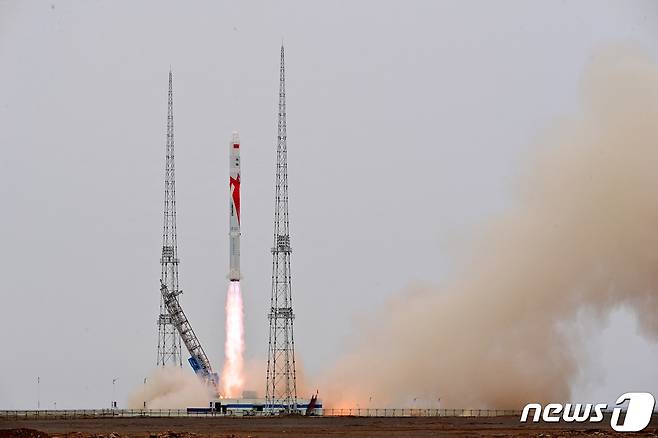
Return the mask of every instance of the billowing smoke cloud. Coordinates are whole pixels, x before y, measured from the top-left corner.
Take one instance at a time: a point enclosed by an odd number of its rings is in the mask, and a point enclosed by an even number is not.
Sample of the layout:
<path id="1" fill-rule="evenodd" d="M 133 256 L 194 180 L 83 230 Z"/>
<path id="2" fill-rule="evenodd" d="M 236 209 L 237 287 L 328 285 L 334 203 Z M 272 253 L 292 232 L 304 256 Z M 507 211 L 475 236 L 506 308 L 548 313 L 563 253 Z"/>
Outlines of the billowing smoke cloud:
<path id="1" fill-rule="evenodd" d="M 569 400 L 571 383 L 577 372 L 579 340 L 570 338 L 564 330 L 583 310 L 598 317 L 623 304 L 635 312 L 645 335 L 655 338 L 658 334 L 658 118 L 658 67 L 648 56 L 633 48 L 610 48 L 594 56 L 582 79 L 582 96 L 578 113 L 569 119 L 561 120 L 546 132 L 519 180 L 519 200 L 509 212 L 483 225 L 458 263 L 458 273 L 441 288 L 416 289 L 392 301 L 360 339 L 365 339 L 340 365 L 323 386 L 327 405 L 367 405 L 371 395 L 375 406 L 410 404 L 414 398 L 451 407 L 518 407 L 530 401 L 543 402 Z"/>
<path id="2" fill-rule="evenodd" d="M 128 405 L 129 409 L 142 409 L 145 401 L 147 409 L 183 409 L 189 407 L 205 407 L 213 396 L 213 390 L 188 369 L 184 369 L 177 367 L 166 367 L 156 369 L 147 380 L 145 384 L 139 387 L 129 396 Z"/>

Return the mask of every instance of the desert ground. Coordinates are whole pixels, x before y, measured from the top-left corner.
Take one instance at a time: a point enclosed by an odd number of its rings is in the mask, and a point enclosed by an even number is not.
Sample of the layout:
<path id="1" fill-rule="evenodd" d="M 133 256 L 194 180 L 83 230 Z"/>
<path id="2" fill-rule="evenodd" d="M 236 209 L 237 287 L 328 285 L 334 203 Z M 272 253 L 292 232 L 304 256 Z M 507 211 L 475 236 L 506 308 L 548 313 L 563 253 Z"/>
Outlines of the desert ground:
<path id="1" fill-rule="evenodd" d="M 598 423 L 594 428 L 592 424 L 571 425 L 542 423 L 531 425 L 521 425 L 517 416 L 483 418 L 447 417 L 270 417 L 160 418 L 146 417 L 138 418 L 22 419 L 0 419 L 0 438 L 47 438 L 51 437 L 82 438 L 119 438 L 128 437 L 151 438 L 201 438 L 206 437 L 221 438 L 344 437 L 434 437 L 440 436 L 453 437 L 535 437 L 550 438 L 580 436 L 610 437 L 615 436 L 658 436 L 658 417 L 654 417 L 651 423 L 643 432 L 635 434 L 616 433 L 610 429 L 609 422 Z"/>

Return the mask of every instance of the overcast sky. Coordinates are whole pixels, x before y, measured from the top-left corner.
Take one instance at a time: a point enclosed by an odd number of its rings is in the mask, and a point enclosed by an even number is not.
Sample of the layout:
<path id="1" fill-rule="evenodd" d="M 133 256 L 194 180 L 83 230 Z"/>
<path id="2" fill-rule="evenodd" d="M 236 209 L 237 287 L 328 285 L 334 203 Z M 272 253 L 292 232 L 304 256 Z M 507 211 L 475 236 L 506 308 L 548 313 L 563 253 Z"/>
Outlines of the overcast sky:
<path id="1" fill-rule="evenodd" d="M 170 65 L 174 73 L 174 97 L 181 302 L 216 369 L 223 363 L 223 311 L 228 265 L 228 143 L 232 130 L 239 130 L 242 141 L 242 261 L 248 359 L 264 363 L 267 349 L 267 311 L 270 289 L 279 46 L 284 40 L 287 54 L 288 128 L 293 287 L 297 354 L 311 379 L 324 373 L 354 335 L 360 318 L 412 284 L 439 284 L 452 272 L 451 255 L 469 235 L 469 227 L 510 206 L 523 159 L 539 134 L 557 118 L 577 111 L 578 86 L 584 67 L 596 48 L 618 42 L 638 44 L 658 60 L 658 3 L 650 1 L 467 1 L 224 2 L 102 1 L 0 1 L 0 273 L 0 409 L 35 409 L 39 375 L 41 407 L 83 408 L 108 407 L 116 377 L 119 405 L 155 366 L 159 293 L 167 76 Z M 658 391 L 658 347 L 639 338 L 631 315 L 618 310 L 599 339 L 594 339 L 575 398 L 609 399 L 628 389 Z M 631 374 L 624 369 L 634 363 L 647 363 Z"/>

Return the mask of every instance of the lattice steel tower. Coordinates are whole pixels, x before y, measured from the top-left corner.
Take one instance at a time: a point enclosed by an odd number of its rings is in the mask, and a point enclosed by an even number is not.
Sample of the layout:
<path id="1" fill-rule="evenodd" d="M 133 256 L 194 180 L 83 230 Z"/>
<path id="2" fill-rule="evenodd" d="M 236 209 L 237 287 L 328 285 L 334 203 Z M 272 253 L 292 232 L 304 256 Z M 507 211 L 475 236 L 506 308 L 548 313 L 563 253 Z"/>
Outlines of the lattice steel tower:
<path id="1" fill-rule="evenodd" d="M 172 73 L 170 69 L 169 76 L 168 107 L 167 120 L 165 176 L 164 209 L 161 266 L 161 285 L 163 285 L 176 296 L 180 293 L 178 281 L 178 267 L 179 263 L 177 243 L 175 185 L 174 141 L 173 105 Z M 158 329 L 157 366 L 173 365 L 182 366 L 181 339 L 173 320 L 166 308 L 164 299 L 160 293 L 160 313 L 157 321 Z"/>
<path id="2" fill-rule="evenodd" d="M 274 245 L 271 251 L 273 256 L 271 299 L 271 308 L 268 316 L 270 325 L 267 370 L 266 407 L 271 409 L 280 407 L 287 411 L 296 410 L 296 382 L 293 325 L 294 316 L 292 304 L 290 258 L 292 252 L 290 243 L 288 199 L 287 149 L 284 49 L 282 44 L 281 52 L 277 149 L 274 227 Z"/>

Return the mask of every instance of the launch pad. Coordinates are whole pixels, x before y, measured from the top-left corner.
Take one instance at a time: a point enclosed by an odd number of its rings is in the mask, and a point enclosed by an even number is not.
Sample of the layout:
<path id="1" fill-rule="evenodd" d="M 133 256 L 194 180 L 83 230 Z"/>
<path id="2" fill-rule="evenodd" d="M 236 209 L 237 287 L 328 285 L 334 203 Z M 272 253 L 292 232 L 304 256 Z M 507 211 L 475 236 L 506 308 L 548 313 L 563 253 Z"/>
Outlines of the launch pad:
<path id="1" fill-rule="evenodd" d="M 191 355 L 188 361 L 194 371 L 214 392 L 219 398 L 209 401 L 209 407 L 189 409 L 206 409 L 225 413 L 229 410 L 244 413 L 252 412 L 321 414 L 323 407 L 317 405 L 317 393 L 309 400 L 297 399 L 293 322 L 294 318 L 291 287 L 291 243 L 288 204 L 287 133 L 284 49 L 282 44 L 281 49 L 277 134 L 274 226 L 271 302 L 268 314 L 269 332 L 265 398 L 245 397 L 241 399 L 221 398 L 241 392 L 244 379 L 243 361 L 244 343 L 243 308 L 240 289 L 241 187 L 240 139 L 237 132 L 233 132 L 229 147 L 229 283 L 226 305 L 226 327 L 225 362 L 221 380 L 213 368 L 180 303 L 179 269 L 180 259 L 178 255 L 176 212 L 174 150 L 173 90 L 172 72 L 169 73 L 165 174 L 164 218 L 161 262 L 160 311 L 158 318 L 158 352 L 157 365 L 163 367 L 170 365 L 182 367 L 182 343 Z"/>
<path id="2" fill-rule="evenodd" d="M 269 404 L 265 398 L 217 398 L 210 401 L 208 407 L 191 407 L 187 408 L 187 413 L 215 413 L 220 415 L 241 416 L 270 415 L 276 415 L 284 413 L 289 413 L 310 416 L 319 416 L 323 415 L 323 406 L 321 400 L 313 398 L 311 400 L 298 398 L 294 402 L 294 406 L 288 406 L 281 404 Z"/>

